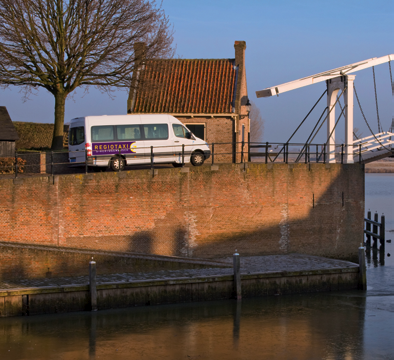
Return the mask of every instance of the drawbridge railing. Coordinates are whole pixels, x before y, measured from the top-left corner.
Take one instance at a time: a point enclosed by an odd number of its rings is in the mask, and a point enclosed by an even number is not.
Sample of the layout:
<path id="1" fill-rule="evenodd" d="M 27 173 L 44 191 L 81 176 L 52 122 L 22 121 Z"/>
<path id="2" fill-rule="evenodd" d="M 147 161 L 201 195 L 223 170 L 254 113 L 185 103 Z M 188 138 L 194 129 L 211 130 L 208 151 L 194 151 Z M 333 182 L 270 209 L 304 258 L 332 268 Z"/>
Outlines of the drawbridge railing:
<path id="1" fill-rule="evenodd" d="M 371 162 L 391 155 L 394 148 L 393 146 L 394 142 L 394 133 L 388 132 L 382 132 L 380 133 L 359 139 L 358 139 L 353 142 L 355 149 L 353 152 L 355 162 L 361 158 L 361 162 Z"/>

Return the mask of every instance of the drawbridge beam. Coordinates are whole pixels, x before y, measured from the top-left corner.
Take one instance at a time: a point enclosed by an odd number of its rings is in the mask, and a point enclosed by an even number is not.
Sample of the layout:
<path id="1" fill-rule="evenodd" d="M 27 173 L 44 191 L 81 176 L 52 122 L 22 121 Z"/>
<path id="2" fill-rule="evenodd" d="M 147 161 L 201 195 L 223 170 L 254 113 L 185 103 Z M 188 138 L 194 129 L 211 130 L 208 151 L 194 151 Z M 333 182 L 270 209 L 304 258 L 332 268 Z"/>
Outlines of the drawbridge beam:
<path id="1" fill-rule="evenodd" d="M 392 61 L 394 60 L 394 54 L 390 54 L 382 57 L 369 59 L 323 72 L 293 81 L 271 87 L 256 92 L 257 98 L 268 97 L 281 94 L 285 92 L 293 90 L 325 81 L 338 77 L 351 74 L 358 71 Z"/>

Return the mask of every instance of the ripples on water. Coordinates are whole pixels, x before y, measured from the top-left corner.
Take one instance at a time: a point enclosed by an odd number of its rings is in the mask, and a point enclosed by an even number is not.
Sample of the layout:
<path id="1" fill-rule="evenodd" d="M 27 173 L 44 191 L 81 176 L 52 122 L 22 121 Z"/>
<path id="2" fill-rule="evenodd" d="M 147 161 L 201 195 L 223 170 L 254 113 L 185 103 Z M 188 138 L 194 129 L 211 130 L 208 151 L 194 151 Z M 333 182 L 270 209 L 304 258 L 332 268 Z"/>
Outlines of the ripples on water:
<path id="1" fill-rule="evenodd" d="M 394 359 L 394 348 L 392 339 L 394 332 L 394 244 L 387 244 L 384 266 L 380 257 L 375 262 L 372 255 L 368 267 L 368 289 L 366 293 L 358 291 L 273 297 L 256 299 L 246 299 L 241 302 L 229 301 L 138 308 L 94 313 L 78 313 L 58 315 L 0 319 L 0 359 L 154 359 L 358 359 Z M 394 175 L 366 174 L 366 210 L 385 212 L 387 236 L 394 238 L 394 221 L 393 217 L 394 189 Z M 386 255 L 392 252 L 391 258 Z"/>

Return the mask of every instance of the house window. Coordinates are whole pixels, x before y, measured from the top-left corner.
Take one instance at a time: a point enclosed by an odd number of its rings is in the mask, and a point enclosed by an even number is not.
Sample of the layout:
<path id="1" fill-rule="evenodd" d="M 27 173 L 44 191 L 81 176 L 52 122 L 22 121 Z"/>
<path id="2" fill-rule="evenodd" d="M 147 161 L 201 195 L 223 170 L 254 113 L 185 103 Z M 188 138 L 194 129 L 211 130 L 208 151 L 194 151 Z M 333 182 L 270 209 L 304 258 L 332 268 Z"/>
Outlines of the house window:
<path id="1" fill-rule="evenodd" d="M 203 140 L 207 139 L 206 138 L 205 133 L 205 124 L 185 124 L 188 129 L 197 137 Z"/>

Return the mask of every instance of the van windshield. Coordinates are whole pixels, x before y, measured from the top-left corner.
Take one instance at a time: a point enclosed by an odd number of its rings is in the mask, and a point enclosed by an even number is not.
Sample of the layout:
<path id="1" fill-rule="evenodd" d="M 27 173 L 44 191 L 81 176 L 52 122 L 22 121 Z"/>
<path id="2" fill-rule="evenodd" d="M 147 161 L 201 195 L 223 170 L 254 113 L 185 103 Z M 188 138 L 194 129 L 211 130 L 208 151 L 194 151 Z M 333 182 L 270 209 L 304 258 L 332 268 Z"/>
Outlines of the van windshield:
<path id="1" fill-rule="evenodd" d="M 82 126 L 80 127 L 76 127 L 70 128 L 69 133 L 69 145 L 77 145 L 82 144 L 85 140 L 84 131 L 84 127 Z"/>
<path id="2" fill-rule="evenodd" d="M 173 125 L 173 130 L 176 137 L 191 139 L 192 138 L 192 134 L 184 127 L 182 125 L 174 124 Z"/>

